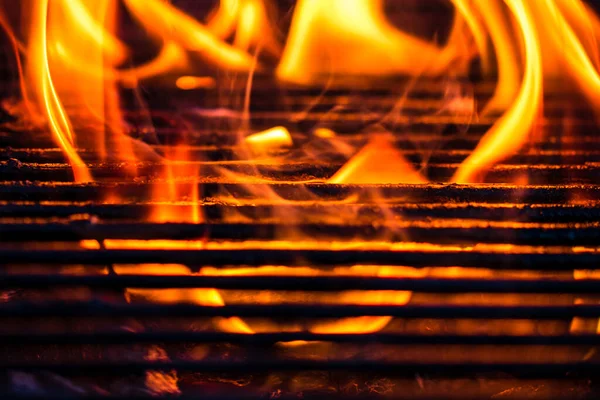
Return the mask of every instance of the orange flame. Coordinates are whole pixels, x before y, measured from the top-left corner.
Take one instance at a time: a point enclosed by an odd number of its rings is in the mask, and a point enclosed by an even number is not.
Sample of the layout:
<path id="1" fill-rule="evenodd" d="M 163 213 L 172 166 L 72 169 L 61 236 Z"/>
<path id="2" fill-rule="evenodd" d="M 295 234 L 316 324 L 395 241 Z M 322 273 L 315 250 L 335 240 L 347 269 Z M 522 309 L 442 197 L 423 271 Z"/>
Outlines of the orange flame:
<path id="1" fill-rule="evenodd" d="M 405 183 L 420 184 L 428 182 L 412 166 L 394 147 L 389 136 L 375 136 L 370 143 L 366 146 L 338 171 L 334 176 L 329 179 L 329 182 L 339 184 L 343 183 L 350 184 L 392 184 Z"/>
<path id="2" fill-rule="evenodd" d="M 31 11 L 32 19 L 30 26 L 30 40 L 28 50 L 28 65 L 25 80 L 26 89 L 31 92 L 40 108 L 40 112 L 45 116 L 56 141 L 68 158 L 73 168 L 75 180 L 79 182 L 87 182 L 92 180 L 91 174 L 85 164 L 79 156 L 74 146 L 75 140 L 71 122 L 60 99 L 54 82 L 55 78 L 51 72 L 49 56 L 48 42 L 52 40 L 59 44 L 61 39 L 66 39 L 66 30 L 53 33 L 58 36 L 49 40 L 48 36 L 49 4 L 48 0 L 35 1 Z M 60 4 L 55 1 L 51 7 L 56 8 Z M 53 20 L 49 19 L 51 25 Z"/>
<path id="3" fill-rule="evenodd" d="M 409 35 L 395 28 L 384 16 L 382 0 L 333 0 L 325 2 L 317 0 L 299 0 L 294 15 L 287 43 L 276 73 L 281 80 L 303 84 L 311 84 L 327 82 L 331 75 L 339 77 L 389 76 L 398 74 L 417 75 L 436 75 L 446 70 L 457 55 L 454 49 L 443 50 L 425 41 Z"/>
<path id="4" fill-rule="evenodd" d="M 149 32 L 166 43 L 173 41 L 188 51 L 199 52 L 218 65 L 234 70 L 249 70 L 253 63 L 250 55 L 216 38 L 207 27 L 168 3 L 158 0 L 124 0 L 127 6 L 131 12 Z"/>
<path id="5" fill-rule="evenodd" d="M 598 48 L 596 39 L 600 30 L 600 22 L 595 14 L 580 1 L 546 0 L 532 2 L 504 0 L 514 17 L 519 31 L 514 31 L 509 22 L 505 18 L 497 1 L 477 2 L 479 12 L 488 27 L 497 54 L 499 79 L 495 95 L 488 105 L 488 110 L 508 109 L 486 134 L 477 148 L 459 168 L 453 178 L 455 182 L 464 183 L 481 181 L 489 167 L 513 154 L 526 144 L 542 105 L 543 78 L 574 80 L 597 110 L 600 105 L 600 77 L 598 73 Z M 523 75 L 518 94 L 515 98 L 519 63 L 514 46 L 514 37 L 521 37 L 523 41 Z"/>
<path id="6" fill-rule="evenodd" d="M 527 136 L 531 129 L 541 105 L 542 83 L 542 69 L 541 52 L 533 18 L 526 2 L 518 0 L 506 0 L 521 28 L 525 43 L 526 55 L 525 74 L 520 92 L 513 105 L 486 134 L 472 154 L 461 164 L 452 180 L 459 183 L 468 183 L 482 179 L 477 175 L 484 172 L 489 166 L 514 153 L 526 142 Z"/>

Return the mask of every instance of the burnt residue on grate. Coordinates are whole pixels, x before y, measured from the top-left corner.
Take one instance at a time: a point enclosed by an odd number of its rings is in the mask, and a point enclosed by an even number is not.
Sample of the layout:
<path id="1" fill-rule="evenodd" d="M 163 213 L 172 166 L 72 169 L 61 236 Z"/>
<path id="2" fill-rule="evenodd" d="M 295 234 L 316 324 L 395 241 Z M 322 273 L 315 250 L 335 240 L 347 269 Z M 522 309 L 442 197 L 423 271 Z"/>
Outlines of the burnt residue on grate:
<path id="1" fill-rule="evenodd" d="M 343 90 L 329 92 L 318 107 L 303 114 L 306 102 L 321 91 L 290 89 L 291 111 L 274 104 L 260 78 L 252 99 L 252 127 L 258 130 L 282 124 L 290 130 L 294 146 L 270 151 L 258 162 L 249 162 L 233 128 L 214 130 L 220 119 L 190 128 L 178 123 L 179 114 L 157 108 L 151 111 L 156 127 L 151 148 L 159 154 L 185 134 L 194 166 L 202 169 L 197 200 L 160 198 L 172 183 L 156 179 L 163 165 L 155 160 L 139 162 L 134 177 L 129 165 L 99 160 L 85 142 L 78 151 L 98 181 L 87 184 L 72 183 L 72 171 L 46 131 L 0 132 L 0 396 L 9 399 L 51 399 L 66 398 L 297 399 L 353 398 L 358 399 L 597 398 L 600 303 L 596 270 L 600 261 L 600 187 L 597 182 L 600 142 L 593 133 L 589 109 L 577 106 L 570 110 L 571 128 L 585 134 L 566 136 L 562 108 L 567 97 L 548 96 L 543 124 L 547 137 L 532 140 L 529 147 L 488 171 L 487 184 L 370 185 L 330 184 L 325 182 L 351 155 L 340 156 L 312 129 L 319 124 L 338 128 L 346 144 L 357 149 L 369 141 L 366 133 L 349 129 L 364 123 L 361 109 L 377 110 L 368 123 L 381 118 L 396 102 L 384 88 L 359 94 L 362 108 L 333 109 L 349 97 Z M 467 134 L 464 119 L 445 115 L 429 116 L 444 105 L 430 97 L 439 89 L 439 82 L 420 82 L 395 125 L 387 127 L 401 153 L 434 182 L 447 180 L 493 122 L 493 117 L 471 121 Z M 157 201 L 170 215 L 188 212 L 191 204 L 198 206 L 203 223 L 148 221 Z M 260 196 L 265 182 L 244 183 L 221 171 L 280 181 L 268 185 L 277 200 Z M 149 133 L 132 123 L 130 136 L 143 140 Z M 488 97 L 494 85 L 474 85 L 473 91 Z M 192 110 L 184 118 L 201 120 Z M 140 117 L 126 112 L 129 122 Z"/>

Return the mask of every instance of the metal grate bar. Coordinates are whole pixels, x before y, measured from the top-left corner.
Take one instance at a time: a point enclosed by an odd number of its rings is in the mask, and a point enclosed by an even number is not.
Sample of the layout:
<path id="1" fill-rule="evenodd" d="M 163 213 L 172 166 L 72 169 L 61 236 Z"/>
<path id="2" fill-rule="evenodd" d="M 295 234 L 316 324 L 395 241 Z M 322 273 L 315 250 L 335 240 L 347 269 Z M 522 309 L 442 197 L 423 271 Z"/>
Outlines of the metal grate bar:
<path id="1" fill-rule="evenodd" d="M 187 275 L 111 275 L 89 276 L 59 275 L 50 273 L 35 275 L 0 275 L 0 289 L 15 288 L 44 289 L 50 287 L 63 287 L 84 286 L 96 289 L 151 288 L 210 288 L 248 290 L 289 290 L 321 292 L 352 290 L 387 290 L 412 291 L 426 293 L 590 293 L 600 293 L 600 280 L 589 279 L 571 280 L 554 278 L 550 279 L 509 279 L 395 278 L 332 276 L 311 277 L 299 276 L 209 276 Z"/>
<path id="2" fill-rule="evenodd" d="M 148 240 L 159 239 L 185 240 L 209 237 L 213 240 L 227 239 L 232 240 L 276 240 L 281 238 L 281 232 L 292 229 L 305 233 L 314 240 L 336 238 L 337 240 L 360 239 L 364 240 L 385 238 L 390 239 L 406 237 L 415 242 L 444 243 L 507 243 L 537 245 L 587 246 L 600 245 L 600 222 L 592 222 L 575 224 L 503 222 L 488 221 L 431 219 L 426 221 L 401 221 L 383 222 L 374 227 L 372 222 L 363 224 L 352 222 L 343 225 L 339 221 L 291 224 L 283 222 L 269 222 L 267 217 L 261 221 L 250 223 L 214 223 L 204 224 L 178 223 L 110 222 L 106 223 L 87 220 L 24 222 L 17 220 L 0 221 L 0 240 L 9 241 L 66 241 L 116 239 Z"/>
<path id="3" fill-rule="evenodd" d="M 298 360 L 279 360 L 275 361 L 249 361 L 245 362 L 199 361 L 145 362 L 103 362 L 68 364 L 21 364 L 17 363 L 0 365 L 0 369 L 11 369 L 28 372 L 49 370 L 59 374 L 80 375 L 94 374 L 105 375 L 140 373 L 150 370 L 157 371 L 172 371 L 214 373 L 224 372 L 233 373 L 254 373 L 274 371 L 342 371 L 348 372 L 365 371 L 372 373 L 383 373 L 393 376 L 413 377 L 417 374 L 425 374 L 430 376 L 461 377 L 491 373 L 510 372 L 511 376 L 533 379 L 540 378 L 571 379 L 575 376 L 596 376 L 600 371 L 600 364 L 589 362 L 555 363 L 421 363 L 374 361 L 320 361 Z"/>
<path id="4" fill-rule="evenodd" d="M 519 336 L 507 335 L 456 335 L 422 334 L 418 335 L 402 334 L 384 334 L 380 333 L 366 334 L 317 334 L 304 332 L 284 333 L 266 333 L 242 334 L 219 332 L 187 332 L 183 331 L 165 332 L 134 332 L 122 331 L 113 332 L 76 333 L 72 332 L 58 333 L 34 333 L 0 334 L 0 342 L 5 345 L 70 345 L 93 344 L 106 345 L 144 343 L 219 343 L 223 342 L 247 346 L 270 346 L 278 342 L 291 342 L 296 341 L 362 344 L 415 345 L 466 345 L 470 346 L 487 345 L 505 345 L 526 346 L 533 345 L 556 346 L 595 346 L 600 345 L 600 335 L 523 335 Z"/>
<path id="5" fill-rule="evenodd" d="M 465 185 L 443 184 L 417 185 L 404 184 L 392 185 L 346 185 L 311 183 L 302 184 L 286 182 L 269 185 L 272 190 L 286 200 L 295 201 L 313 201 L 317 200 L 328 201 L 342 200 L 352 196 L 370 196 L 374 191 L 383 199 L 397 199 L 394 203 L 405 201 L 411 203 L 447 203 L 464 202 L 495 203 L 517 202 L 520 204 L 533 203 L 543 204 L 570 203 L 573 199 L 600 200 L 600 185 L 584 185 L 574 184 L 550 186 L 546 185 L 521 185 L 475 184 Z M 122 196 L 124 202 L 133 200 L 144 201 L 149 190 L 153 188 L 158 192 L 166 190 L 170 185 L 159 182 L 153 184 L 143 183 L 94 183 L 90 184 L 31 182 L 0 182 L 0 200 L 51 201 L 63 200 L 94 201 L 103 201 L 108 191 Z M 218 195 L 224 190 L 241 199 L 256 199 L 248 190 L 260 191 L 261 184 L 246 184 L 206 182 L 199 184 L 199 191 L 205 198 Z M 300 186 L 307 190 L 298 190 Z"/>
<path id="6" fill-rule="evenodd" d="M 600 150 L 595 149 L 600 145 L 600 141 L 580 144 L 585 149 L 577 150 L 570 150 L 571 145 L 576 143 L 554 143 L 559 150 L 551 150 L 553 144 L 539 144 L 545 146 L 546 150 L 532 150 L 526 153 L 517 154 L 507 159 L 503 164 L 512 165 L 526 164 L 535 165 L 580 165 L 591 162 L 600 162 Z M 0 148 L 0 165 L 4 171 L 10 167 L 15 168 L 15 161 L 19 162 L 18 166 L 25 169 L 38 167 L 47 169 L 51 167 L 56 169 L 66 162 L 64 154 L 60 148 L 38 148 L 4 149 Z M 422 149 L 423 137 L 412 142 L 412 146 L 403 146 L 410 148 L 419 143 L 419 150 L 399 150 L 398 153 L 409 159 L 420 159 L 425 155 L 430 159 L 434 159 L 437 164 L 454 164 L 459 163 L 472 153 L 471 147 L 475 145 L 476 141 L 467 149 L 454 148 L 454 140 L 448 144 L 449 149 L 439 149 L 439 136 L 431 139 L 432 150 L 428 151 Z M 240 161 L 240 157 L 247 155 L 248 149 L 242 147 L 222 146 L 190 146 L 182 148 L 191 159 L 209 162 Z M 79 149 L 78 154 L 85 162 L 92 163 L 97 162 L 97 153 L 92 150 Z M 153 149 L 159 153 L 163 150 L 163 146 L 152 146 Z M 456 141 L 463 144 L 469 138 L 461 137 Z M 274 149 L 272 154 L 279 155 L 286 152 Z M 411 141 L 408 137 L 405 141 Z M 334 167 L 340 167 L 336 163 Z"/>
<path id="7" fill-rule="evenodd" d="M 98 302 L 48 302 L 41 304 L 15 301 L 0 307 L 0 317 L 156 317 L 263 317 L 288 319 L 309 318 L 338 318 L 362 316 L 389 316 L 403 318 L 423 318 L 446 319 L 462 318 L 467 319 L 528 319 L 551 320 L 570 320 L 575 317 L 590 318 L 600 318 L 600 305 L 540 306 L 472 306 L 439 305 L 431 306 L 426 305 L 420 306 L 379 306 L 311 304 L 307 305 L 288 304 L 266 305 L 229 305 L 225 307 L 211 306 L 202 306 L 191 304 L 165 305 L 114 304 Z"/>
<path id="8" fill-rule="evenodd" d="M 429 218 L 438 218 L 451 219 L 460 218 L 474 220 L 540 222 L 551 221 L 555 223 L 600 221 L 600 204 L 596 201 L 590 201 L 583 204 L 533 204 L 511 203 L 477 203 L 473 202 L 455 203 L 413 203 L 385 204 L 384 208 L 391 213 L 400 215 L 407 220 Z M 252 217 L 267 218 L 273 215 L 290 215 L 295 212 L 306 217 L 308 221 L 319 216 L 344 215 L 355 215 L 358 223 L 364 220 L 370 222 L 388 219 L 389 214 L 383 213 L 381 205 L 364 203 L 344 204 L 331 204 L 315 202 L 311 204 L 291 204 L 271 205 L 267 204 L 239 205 L 230 205 L 207 201 L 202 203 L 201 208 L 206 218 L 217 223 L 224 216 L 235 212 Z M 46 218 L 51 217 L 56 219 L 86 214 L 95 216 L 102 220 L 137 220 L 147 218 L 153 206 L 151 203 L 124 204 L 104 204 L 85 202 L 12 202 L 0 201 L 0 218 Z M 177 215 L 189 211 L 190 204 L 162 203 L 160 207 L 171 215 Z"/>
<path id="9" fill-rule="evenodd" d="M 156 400 L 157 396 L 129 394 L 125 396 L 117 395 L 111 396 L 87 394 L 83 397 L 67 394 L 61 395 L 47 394 L 49 395 L 5 394 L 0 393 L 2 400 L 74 400 L 78 399 L 93 400 Z M 167 395 L 158 398 L 162 399 L 193 400 L 266 400 L 270 398 L 270 393 L 259 395 L 251 395 L 239 393 L 235 395 L 226 395 L 222 396 L 205 394 L 199 395 Z M 462 394 L 458 395 L 444 394 L 437 395 L 423 394 L 418 395 L 386 394 L 385 400 L 401 400 L 405 399 L 416 400 L 482 400 L 481 395 Z M 315 394 L 303 394 L 301 398 L 297 393 L 292 394 L 277 394 L 277 400 L 298 400 L 299 398 L 307 400 L 329 400 L 339 398 L 343 398 L 341 393 Z M 352 394 L 351 400 L 373 400 L 379 398 L 370 393 L 368 394 Z M 543 400 L 564 400 L 564 396 L 560 395 L 554 396 L 545 396 Z M 530 400 L 531 396 L 511 396 L 510 400 Z"/>
<path id="10" fill-rule="evenodd" d="M 511 183 L 515 181 L 526 173 L 530 184 L 560 184 L 568 180 L 571 184 L 593 182 L 600 173 L 600 165 L 590 163 L 574 165 L 563 164 L 559 165 L 541 164 L 515 164 L 497 165 L 490 168 L 486 175 L 486 181 L 493 183 Z M 263 164 L 252 162 L 238 161 L 218 162 L 208 161 L 193 163 L 199 166 L 216 167 L 215 171 L 205 170 L 202 179 L 208 183 L 222 179 L 217 168 L 225 168 L 236 173 L 252 174 L 258 171 L 263 175 L 273 179 L 294 181 L 310 179 L 319 179 L 326 180 L 342 167 L 343 163 L 330 163 L 318 165 L 313 162 L 290 163 L 279 165 L 267 162 Z M 38 181 L 50 181 L 69 182 L 73 180 L 73 173 L 70 164 L 22 164 L 18 167 L 13 167 L 9 162 L 0 163 L 0 180 L 5 181 L 27 180 Z M 139 164 L 135 175 L 131 175 L 131 165 L 127 166 L 120 164 L 89 164 L 90 173 L 97 179 L 119 178 L 123 179 L 144 176 L 156 176 L 163 167 L 162 164 Z M 448 180 L 460 164 L 432 164 L 427 164 L 427 171 L 431 179 L 438 181 Z"/>
<path id="11" fill-rule="evenodd" d="M 581 269 L 596 269 L 600 262 L 600 252 L 593 251 L 583 252 L 573 252 L 569 249 L 557 249 L 547 248 L 543 254 L 539 249 L 505 252 L 488 252 L 476 250 L 454 248 L 435 250 L 416 244 L 413 249 L 361 250 L 299 250 L 261 249 L 185 250 L 35 250 L 27 249 L 19 250 L 0 249 L 0 260 L 6 264 L 29 264 L 33 263 L 69 265 L 76 264 L 106 265 L 116 263 L 122 264 L 165 263 L 183 264 L 192 266 L 201 265 L 255 265 L 287 265 L 291 266 L 314 265 L 409 265 L 414 267 L 451 266 L 479 267 L 483 265 L 491 269 L 508 269 L 563 270 L 572 271 L 574 267 Z"/>

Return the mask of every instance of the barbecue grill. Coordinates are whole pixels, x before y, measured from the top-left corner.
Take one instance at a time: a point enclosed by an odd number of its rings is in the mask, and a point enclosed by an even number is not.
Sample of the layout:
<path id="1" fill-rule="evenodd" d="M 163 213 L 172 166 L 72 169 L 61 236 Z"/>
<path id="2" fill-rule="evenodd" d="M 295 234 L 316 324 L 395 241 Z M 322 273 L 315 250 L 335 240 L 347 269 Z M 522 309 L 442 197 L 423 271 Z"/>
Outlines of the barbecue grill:
<path id="1" fill-rule="evenodd" d="M 1 337 L 6 398 L 48 398 L 77 397 L 142 398 L 178 394 L 186 398 L 463 398 L 488 398 L 495 395 L 510 398 L 595 398 L 598 364 L 594 349 L 600 342 L 595 330 L 600 311 L 594 296 L 600 284 L 589 271 L 596 269 L 599 214 L 593 173 L 596 142 L 590 129 L 582 141 L 565 136 L 549 117 L 551 136 L 490 171 L 490 185 L 340 185 L 293 182 L 299 176 L 322 177 L 340 166 L 284 165 L 274 172 L 265 162 L 263 174 L 285 174 L 287 181 L 271 186 L 288 204 L 256 200 L 245 185 L 211 178 L 199 184 L 205 223 L 154 223 L 145 221 L 149 206 L 144 200 L 150 182 L 126 182 L 121 164 L 99 163 L 91 168 L 106 179 L 98 184 L 75 184 L 60 151 L 49 146 L 44 135 L 34 132 L 3 134 L 0 224 L 2 271 Z M 376 333 L 317 333 L 306 330 L 247 334 L 215 330 L 210 321 L 236 316 L 248 321 L 269 319 L 285 323 L 366 316 L 394 317 L 388 328 Z M 406 266 L 413 272 L 405 277 L 366 276 L 194 275 L 205 266 L 231 269 L 266 266 L 316 266 L 326 272 L 345 266 Z M 128 289 L 189 291 L 216 288 L 232 300 L 219 307 L 190 303 L 160 303 L 128 293 Z M 450 136 L 443 148 L 435 148 L 427 173 L 440 178 L 474 146 L 476 133 Z M 413 293 L 407 305 L 338 304 L 315 302 L 322 296 L 347 291 Z M 184 265 L 187 271 L 155 276 L 142 266 L 150 264 Z M 118 245 L 118 241 L 170 241 L 169 248 L 138 248 Z M 225 204 L 217 198 L 223 187 L 243 200 L 243 204 Z M 311 240 L 278 242 L 291 227 Z M 277 293 L 297 293 L 282 303 L 260 300 L 266 291 L 277 298 Z M 153 372 L 164 385 L 152 392 L 143 379 Z M 427 120 L 417 129 L 436 131 L 448 121 Z M 102 201 L 108 189 L 125 199 L 116 205 Z M 214 144 L 198 143 L 195 152 L 207 154 L 218 152 Z M 423 134 L 421 146 L 439 146 L 439 136 Z M 582 108 L 574 124 L 592 126 Z M 302 214 L 302 223 L 291 223 L 281 216 Z M 396 141 L 411 141 L 415 134 L 399 132 Z M 141 166 L 148 177 L 159 166 L 149 163 Z M 185 245 L 200 238 L 206 241 L 203 249 Z M 227 220 L 233 212 L 246 216 L 244 222 Z M 525 173 L 529 184 L 515 184 L 515 177 Z M 187 207 L 185 202 L 166 204 L 174 210 Z M 177 392 L 169 392 L 169 379 L 177 381 Z M 381 93 L 365 92 L 362 96 L 382 99 Z M 462 274 L 447 275 L 458 267 L 465 268 Z M 307 342 L 298 348 L 281 344 Z M 265 127 L 276 124 L 266 116 Z M 380 198 L 369 196 L 376 187 Z M 248 168 L 240 160 L 235 168 Z"/>
<path id="2" fill-rule="evenodd" d="M 500 116 L 467 117 L 447 111 L 444 90 L 453 84 L 483 103 L 491 97 L 496 83 L 475 76 L 470 79 L 399 78 L 348 88 L 283 87 L 267 74 L 257 73 L 253 81 L 248 122 L 255 132 L 285 125 L 294 141 L 292 149 L 274 149 L 250 161 L 237 141 L 241 117 L 222 112 L 219 89 L 176 90 L 160 81 L 143 88 L 147 108 L 141 112 L 133 106 L 140 93 L 123 88 L 127 135 L 149 142 L 158 155 L 184 138 L 192 159 L 181 164 L 203 170 L 193 183 L 199 199 L 190 198 L 189 182 L 174 183 L 189 188 L 175 199 L 169 194 L 174 182 L 160 176 L 164 163 L 146 160 L 129 163 L 100 160 L 89 142 L 77 150 L 97 181 L 75 184 L 72 166 L 46 130 L 22 124 L 7 112 L 0 131 L 0 398 L 14 400 L 103 399 L 306 399 L 598 399 L 600 292 L 598 273 L 600 233 L 599 189 L 600 149 L 594 110 L 575 92 L 549 81 L 537 136 L 515 155 L 489 169 L 482 184 L 445 184 Z M 325 184 L 352 156 L 339 153 L 316 133 L 318 128 L 332 128 L 358 149 L 377 133 L 391 134 L 396 149 L 432 182 L 427 184 Z M 203 221 L 157 222 L 148 218 L 157 203 L 170 215 L 184 214 L 198 204 Z M 388 11 L 408 21 L 424 13 L 448 23 L 444 13 L 423 4 L 409 10 L 388 1 Z M 247 80 L 228 76 L 215 87 L 242 94 Z M 411 87 L 399 113 L 388 119 L 398 102 L 397 88 Z M 246 174 L 263 178 L 249 182 L 235 178 Z M 12 95 L 9 84 L 2 98 Z M 423 31 L 419 23 L 408 28 Z"/>

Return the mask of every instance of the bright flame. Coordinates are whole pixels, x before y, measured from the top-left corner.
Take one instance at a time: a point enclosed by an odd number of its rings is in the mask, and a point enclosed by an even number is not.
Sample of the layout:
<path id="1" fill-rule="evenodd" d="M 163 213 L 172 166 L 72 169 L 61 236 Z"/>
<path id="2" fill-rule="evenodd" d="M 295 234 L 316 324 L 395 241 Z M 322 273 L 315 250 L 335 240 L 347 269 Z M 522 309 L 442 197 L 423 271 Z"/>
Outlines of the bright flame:
<path id="1" fill-rule="evenodd" d="M 91 174 L 74 147 L 75 141 L 72 125 L 57 92 L 54 82 L 55 78 L 51 72 L 48 50 L 48 37 L 49 4 L 48 0 L 35 1 L 31 13 L 33 17 L 30 26 L 30 41 L 28 51 L 28 64 L 25 82 L 27 90 L 32 92 L 41 112 L 47 119 L 55 140 L 67 156 L 73 168 L 75 180 L 79 182 L 88 182 L 92 180 Z M 51 39 L 56 43 L 60 43 L 60 39 L 67 39 L 67 30 L 52 32 L 60 38 L 55 37 Z M 59 2 L 54 2 L 52 8 L 60 8 Z M 54 21 L 50 18 L 50 24 Z"/>
<path id="2" fill-rule="evenodd" d="M 489 35 L 495 48 L 495 53 L 498 65 L 497 69 L 498 79 L 496 90 L 493 97 L 488 104 L 486 109 L 492 111 L 508 109 L 518 94 L 521 76 L 517 35 L 509 28 L 511 21 L 505 11 L 501 0 L 477 1 L 476 6 L 489 32 Z M 484 59 L 484 65 L 487 54 L 481 54 Z"/>
<path id="3" fill-rule="evenodd" d="M 490 166 L 519 150 L 526 141 L 528 135 L 532 128 L 541 105 L 542 85 L 542 67 L 541 52 L 533 18 L 526 2 L 521 0 L 505 0 L 513 13 L 521 28 L 525 44 L 526 56 L 525 74 L 520 92 L 513 105 L 485 135 L 473 153 L 461 164 L 452 180 L 459 183 L 467 183 L 481 180 L 481 175 Z"/>
<path id="4" fill-rule="evenodd" d="M 349 77 L 386 76 L 401 74 L 414 75 L 436 75 L 446 70 L 452 61 L 458 56 L 452 48 L 445 50 L 396 29 L 384 16 L 382 0 L 298 0 L 288 39 L 276 75 L 283 81 L 305 84 L 311 84 L 327 82 L 331 75 L 345 79 Z"/>
<path id="5" fill-rule="evenodd" d="M 125 0 L 125 3 L 131 12 L 149 32 L 166 43 L 173 41 L 189 51 L 200 53 L 216 64 L 232 70 L 249 70 L 253 64 L 251 55 L 225 43 L 214 36 L 207 27 L 196 20 L 168 3 L 158 0 Z"/>
<path id="6" fill-rule="evenodd" d="M 575 18 L 580 22 L 586 14 L 580 14 L 586 11 L 583 4 L 576 0 L 571 2 L 572 6 L 568 7 L 564 1 L 559 1 L 545 0 L 539 3 L 540 8 L 540 14 L 551 20 L 554 29 L 548 29 L 552 41 L 557 53 L 562 55 L 564 64 L 566 64 L 567 69 L 570 74 L 576 81 L 595 107 L 600 107 L 600 77 L 597 70 L 597 62 L 598 50 L 596 43 L 592 53 L 596 61 L 596 65 L 590 56 L 580 38 L 557 4 L 562 4 L 564 9 L 571 11 L 570 16 L 573 17 L 575 12 Z"/>
<path id="7" fill-rule="evenodd" d="M 268 150 L 284 147 L 291 147 L 293 143 L 291 135 L 285 127 L 276 127 L 250 135 L 245 138 L 246 145 L 247 143 L 253 151 L 257 153 L 261 153 L 268 152 Z"/>
<path id="8" fill-rule="evenodd" d="M 412 166 L 394 146 L 389 136 L 375 136 L 370 143 L 366 146 L 338 171 L 333 177 L 329 179 L 329 183 L 342 184 L 396 184 L 401 183 L 418 184 L 427 183 L 426 179 L 416 170 Z"/>

